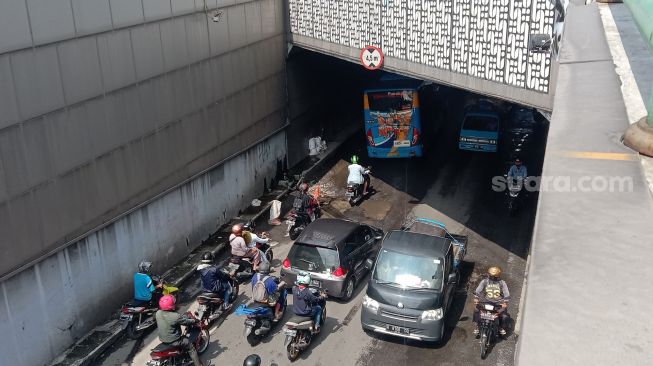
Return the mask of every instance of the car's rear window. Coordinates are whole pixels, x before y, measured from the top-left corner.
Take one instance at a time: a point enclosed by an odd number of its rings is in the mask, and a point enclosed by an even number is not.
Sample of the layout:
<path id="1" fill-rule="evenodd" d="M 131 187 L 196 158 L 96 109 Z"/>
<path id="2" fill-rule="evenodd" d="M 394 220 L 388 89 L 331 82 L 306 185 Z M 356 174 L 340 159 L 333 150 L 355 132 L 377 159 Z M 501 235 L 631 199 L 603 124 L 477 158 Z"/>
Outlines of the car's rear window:
<path id="1" fill-rule="evenodd" d="M 338 252 L 334 249 L 310 245 L 296 242 L 292 247 L 289 253 L 288 258 L 293 268 L 313 272 L 319 272 L 324 273 L 333 270 L 339 266 Z"/>

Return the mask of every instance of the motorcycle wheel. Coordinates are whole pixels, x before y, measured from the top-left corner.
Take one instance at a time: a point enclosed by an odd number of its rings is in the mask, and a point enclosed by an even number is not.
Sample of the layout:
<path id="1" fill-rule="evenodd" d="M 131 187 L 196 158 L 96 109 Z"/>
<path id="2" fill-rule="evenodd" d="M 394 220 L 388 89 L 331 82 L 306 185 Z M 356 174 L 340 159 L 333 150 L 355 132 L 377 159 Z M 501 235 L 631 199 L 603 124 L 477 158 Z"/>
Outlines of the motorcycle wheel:
<path id="1" fill-rule="evenodd" d="M 294 227 L 290 229 L 289 235 L 291 240 L 296 240 L 302 230 L 301 226 L 297 227 Z"/>
<path id="2" fill-rule="evenodd" d="M 480 353 L 481 359 L 485 359 L 487 355 L 487 351 L 489 344 L 489 338 L 487 332 L 487 330 L 484 330 L 481 335 L 480 342 Z"/>
<path id="3" fill-rule="evenodd" d="M 508 205 L 509 216 L 513 217 L 515 214 L 516 209 L 515 206 L 514 202 L 510 202 Z"/>
<path id="4" fill-rule="evenodd" d="M 267 262 L 272 262 L 274 256 L 273 253 L 272 249 L 268 249 L 265 253 L 266 259 L 269 261 Z"/>
<path id="5" fill-rule="evenodd" d="M 348 201 L 351 207 L 355 206 L 355 202 L 353 198 L 350 198 L 349 201 Z"/>
<path id="6" fill-rule="evenodd" d="M 144 330 L 136 330 L 136 326 L 137 326 L 136 322 L 132 321 L 127 325 L 126 332 L 126 334 L 128 338 L 135 340 L 140 338 L 143 334 Z"/>
<path id="7" fill-rule="evenodd" d="M 239 294 L 239 282 L 235 280 L 233 280 L 232 282 L 231 280 L 232 292 L 232 293 L 229 300 L 230 303 L 234 303 Z"/>
<path id="8" fill-rule="evenodd" d="M 210 334 L 208 329 L 202 329 L 200 335 L 199 334 L 200 341 L 197 346 L 196 350 L 197 350 L 198 354 L 201 354 L 205 352 L 208 348 L 208 346 L 210 342 Z"/>
<path id="9" fill-rule="evenodd" d="M 254 330 L 252 330 L 252 332 L 245 338 L 247 338 L 247 342 L 253 347 L 259 344 L 260 342 L 260 336 L 256 335 L 254 332 Z"/>
<path id="10" fill-rule="evenodd" d="M 294 339 L 287 347 L 287 356 L 290 361 L 293 362 L 297 360 L 300 352 L 298 348 L 294 346 Z"/>

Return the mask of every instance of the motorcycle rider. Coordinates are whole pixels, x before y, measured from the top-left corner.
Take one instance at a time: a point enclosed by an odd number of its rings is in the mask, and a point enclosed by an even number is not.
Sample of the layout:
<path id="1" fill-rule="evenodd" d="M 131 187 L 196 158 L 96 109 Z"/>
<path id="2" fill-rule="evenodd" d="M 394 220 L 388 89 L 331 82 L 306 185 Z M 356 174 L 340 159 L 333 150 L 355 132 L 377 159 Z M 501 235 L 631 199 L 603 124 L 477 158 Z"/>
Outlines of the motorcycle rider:
<path id="1" fill-rule="evenodd" d="M 212 252 L 208 251 L 202 255 L 201 264 L 196 268 L 200 272 L 201 282 L 201 287 L 203 291 L 215 294 L 223 299 L 222 309 L 227 312 L 232 306 L 230 299 L 233 290 L 230 281 L 230 275 L 224 270 L 217 267 L 214 263 L 214 256 Z"/>
<path id="2" fill-rule="evenodd" d="M 301 183 L 298 188 L 299 192 L 299 196 L 295 200 L 293 206 L 297 214 L 307 215 L 312 223 L 319 216 L 319 204 L 317 200 L 312 196 L 308 194 L 309 187 L 307 183 Z"/>
<path id="3" fill-rule="evenodd" d="M 249 223 L 243 224 L 243 229 L 242 236 L 245 241 L 248 248 L 256 248 L 257 244 L 267 244 L 270 240 L 266 232 L 263 232 L 260 237 L 255 233 L 253 231 Z M 257 248 L 259 252 L 259 255 L 261 259 L 262 263 L 269 262 L 264 252 Z"/>
<path id="4" fill-rule="evenodd" d="M 229 241 L 232 249 L 231 250 L 232 255 L 240 257 L 252 258 L 253 262 L 253 270 L 257 271 L 261 261 L 260 256 L 260 251 L 256 248 L 248 248 L 246 242 L 243 236 L 242 224 L 237 224 L 232 226 L 232 233 L 229 238 Z"/>
<path id="5" fill-rule="evenodd" d="M 353 155 L 351 158 L 351 163 L 348 167 L 349 174 L 347 180 L 347 184 L 363 184 L 363 195 L 367 195 L 370 179 L 365 168 L 358 164 L 359 160 L 358 155 Z"/>
<path id="6" fill-rule="evenodd" d="M 273 317 L 272 321 L 276 322 L 280 320 L 282 315 L 282 311 L 287 294 L 287 291 L 283 287 L 285 283 L 274 276 L 270 276 L 270 263 L 262 263 L 259 267 L 259 272 L 253 276 L 251 282 L 252 286 L 253 300 L 260 303 L 270 306 L 274 311 Z M 270 319 L 265 319 L 260 329 L 263 332 L 269 331 L 271 327 Z M 259 295 L 256 286 L 261 280 L 265 290 L 265 292 L 260 294 L 262 298 L 257 298 Z"/>
<path id="7" fill-rule="evenodd" d="M 479 302 L 490 303 L 496 305 L 501 305 L 501 309 L 499 311 L 499 318 L 500 320 L 499 331 L 502 336 L 506 335 L 505 327 L 508 325 L 509 316 L 507 312 L 508 304 L 510 298 L 510 294 L 506 282 L 501 279 L 501 267 L 493 266 L 488 269 L 488 277 L 481 281 L 475 291 L 474 305 L 478 305 Z M 480 319 L 479 308 L 475 306 L 473 317 L 474 329 L 474 334 L 479 335 L 478 323 Z"/>
<path id="8" fill-rule="evenodd" d="M 510 168 L 507 175 L 509 179 L 526 179 L 528 175 L 527 173 L 527 169 L 525 165 L 523 165 L 521 160 L 518 156 L 514 162 L 514 163 Z"/>
<path id="9" fill-rule="evenodd" d="M 163 295 L 159 301 L 159 309 L 155 316 L 157 324 L 157 329 L 159 340 L 163 343 L 177 347 L 181 347 L 187 351 L 195 366 L 203 366 L 196 349 L 190 341 L 188 337 L 183 336 L 181 329 L 181 325 L 186 326 L 196 324 L 199 320 L 180 314 L 176 312 L 176 298 L 172 295 Z"/>
<path id="10" fill-rule="evenodd" d="M 322 306 L 318 303 L 328 295 L 322 292 L 319 296 L 315 296 L 308 287 L 311 281 L 311 274 L 300 270 L 297 276 L 296 285 L 292 287 L 293 299 L 293 312 L 299 316 L 309 316 L 313 318 L 314 322 L 314 333 L 319 333 L 320 329 L 320 321 L 322 313 Z"/>
<path id="11" fill-rule="evenodd" d="M 149 274 L 152 266 L 152 262 L 146 261 L 141 261 L 138 267 L 138 272 L 134 273 L 133 279 L 134 283 L 134 301 L 136 304 L 151 303 L 151 307 L 158 303 L 158 298 L 153 298 L 153 293 L 164 286 L 161 282 L 155 285 Z"/>
<path id="12" fill-rule="evenodd" d="M 260 366 L 261 364 L 261 358 L 256 354 L 251 354 L 244 360 L 243 365 L 244 366 Z"/>

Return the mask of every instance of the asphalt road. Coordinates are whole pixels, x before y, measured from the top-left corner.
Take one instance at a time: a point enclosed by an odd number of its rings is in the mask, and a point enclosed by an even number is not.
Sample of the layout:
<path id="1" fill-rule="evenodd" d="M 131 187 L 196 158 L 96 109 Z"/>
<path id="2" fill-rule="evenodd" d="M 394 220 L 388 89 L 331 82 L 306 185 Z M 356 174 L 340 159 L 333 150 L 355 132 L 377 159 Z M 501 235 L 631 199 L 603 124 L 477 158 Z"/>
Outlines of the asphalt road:
<path id="1" fill-rule="evenodd" d="M 387 230 L 398 228 L 409 212 L 419 205 L 421 209 L 431 210 L 452 232 L 469 236 L 468 254 L 463 265 L 461 283 L 449 316 L 444 345 L 424 344 L 386 336 L 367 336 L 360 327 L 360 308 L 366 285 L 359 285 L 355 296 L 348 304 L 333 300 L 327 302 L 327 320 L 322 332 L 294 364 L 301 365 L 407 365 L 423 364 L 450 365 L 513 365 L 516 335 L 511 334 L 494 347 L 486 360 L 480 360 L 478 341 L 473 338 L 471 319 L 472 311 L 471 294 L 489 266 L 498 265 L 502 267 L 512 295 L 510 315 L 517 317 L 528 250 L 531 238 L 536 204 L 535 194 L 530 197 L 525 208 L 514 217 L 508 217 L 504 194 L 492 191 L 491 178 L 503 174 L 501 161 L 493 154 L 462 153 L 457 150 L 458 97 L 454 94 L 441 113 L 425 110 L 424 122 L 431 135 L 425 141 L 428 156 L 418 159 L 367 160 L 362 137 L 352 139 L 320 174 L 319 182 L 321 195 L 327 216 L 347 218 L 372 224 Z M 274 328 L 272 334 L 256 347 L 249 346 L 242 333 L 244 318 L 230 314 L 219 324 L 212 327 L 210 348 L 201 358 L 215 365 L 240 365 L 247 354 L 256 353 L 262 357 L 264 365 L 288 365 L 280 326 Z M 346 165 L 345 159 L 353 153 L 363 157 L 363 163 L 373 165 L 372 180 L 376 193 L 355 208 L 343 200 Z M 156 332 L 152 332 L 140 341 L 121 340 L 106 352 L 96 365 L 145 365 L 151 348 L 157 345 Z M 291 241 L 284 234 L 285 225 L 270 229 L 273 239 L 280 242 L 276 247 L 274 265 L 278 266 L 290 249 Z M 181 298 L 182 308 L 195 307 L 191 299 L 199 292 L 196 275 L 184 285 Z M 240 302 L 248 302 L 251 294 L 250 286 L 241 286 Z M 534 160 L 529 167 L 532 174 L 537 174 L 540 162 Z"/>

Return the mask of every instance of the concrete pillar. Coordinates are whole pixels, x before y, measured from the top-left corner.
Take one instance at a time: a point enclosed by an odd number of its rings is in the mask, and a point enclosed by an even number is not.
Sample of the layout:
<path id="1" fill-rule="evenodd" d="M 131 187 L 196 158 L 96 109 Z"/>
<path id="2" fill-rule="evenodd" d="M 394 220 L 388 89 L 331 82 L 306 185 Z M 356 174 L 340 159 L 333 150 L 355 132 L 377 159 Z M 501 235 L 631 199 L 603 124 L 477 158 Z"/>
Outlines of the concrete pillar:
<path id="1" fill-rule="evenodd" d="M 646 104 L 648 115 L 638 122 L 629 127 L 624 136 L 624 144 L 646 155 L 653 156 L 653 85 L 652 88 L 652 94 Z M 643 36 L 649 45 L 653 49 L 653 11 L 653 1 L 649 0 L 624 0 L 632 15 L 634 20 Z"/>

